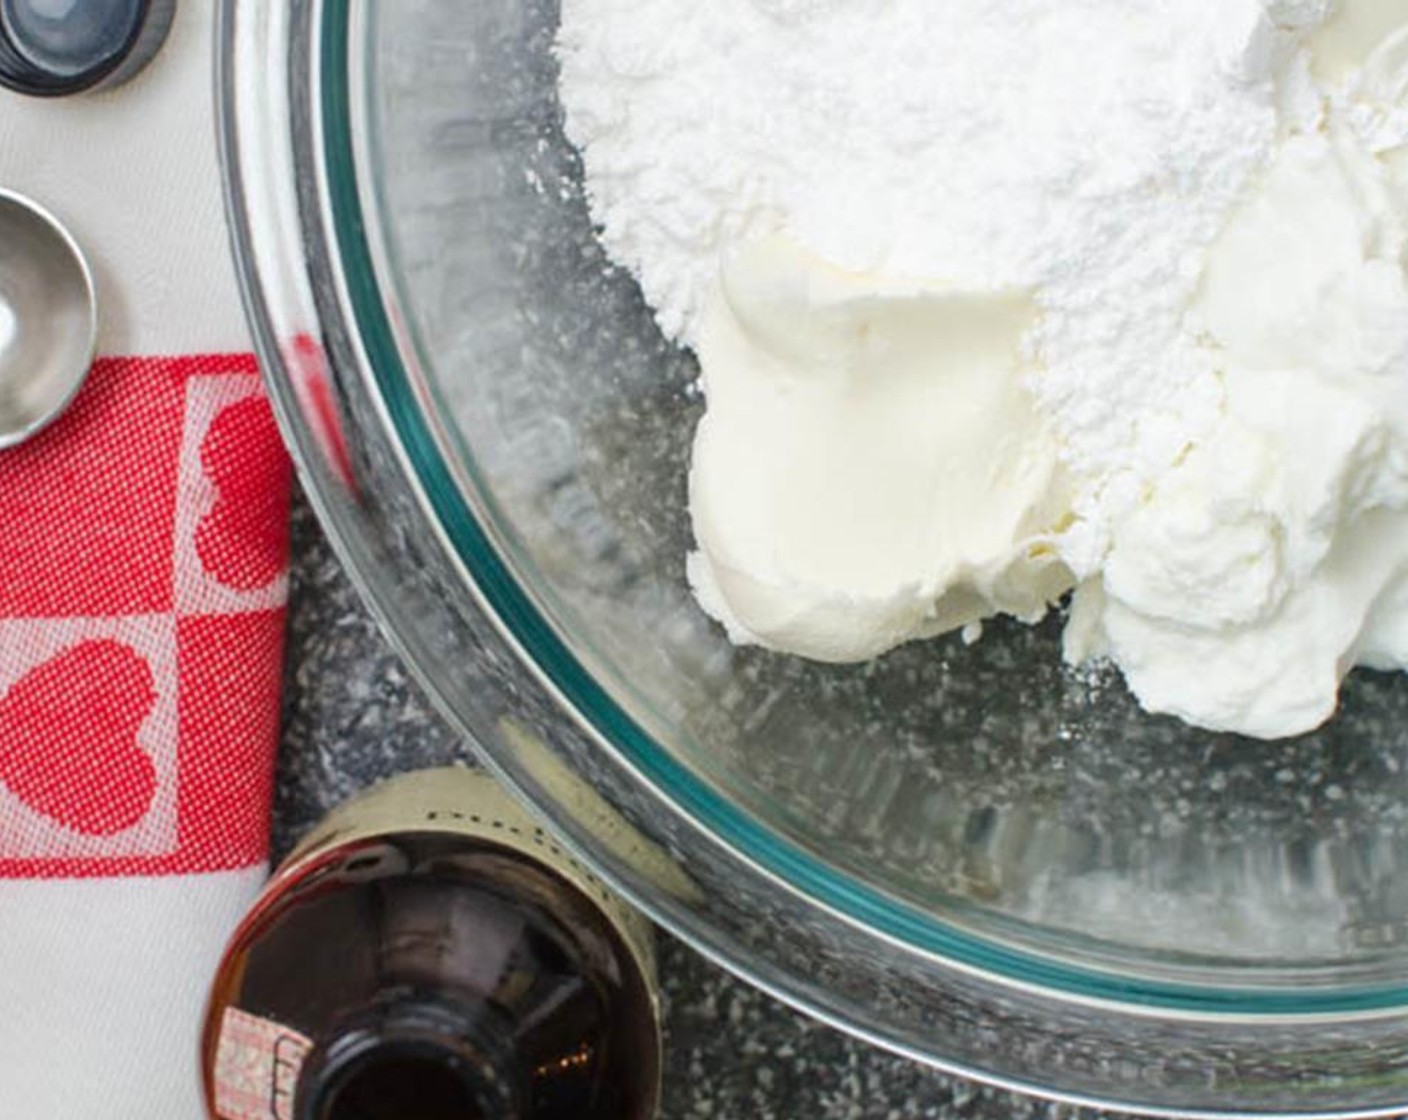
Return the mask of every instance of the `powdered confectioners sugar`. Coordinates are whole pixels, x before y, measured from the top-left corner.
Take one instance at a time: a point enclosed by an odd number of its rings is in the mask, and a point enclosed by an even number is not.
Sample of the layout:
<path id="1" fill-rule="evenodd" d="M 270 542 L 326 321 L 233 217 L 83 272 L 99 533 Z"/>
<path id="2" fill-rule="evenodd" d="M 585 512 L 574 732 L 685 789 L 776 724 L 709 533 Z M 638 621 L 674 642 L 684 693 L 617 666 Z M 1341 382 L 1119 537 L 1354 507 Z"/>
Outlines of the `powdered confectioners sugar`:
<path id="1" fill-rule="evenodd" d="M 699 433 L 690 490 L 699 548 L 689 567 L 700 600 L 738 639 L 826 660 L 854 660 L 1000 612 L 1033 621 L 1074 588 L 1067 656 L 1114 659 L 1146 706 L 1207 726 L 1273 738 L 1309 729 L 1332 714 L 1341 675 L 1354 663 L 1401 668 L 1408 660 L 1408 463 L 1408 295 L 1403 275 L 1408 159 L 1396 159 L 1408 131 L 1408 5 L 1399 0 L 1068 0 L 564 0 L 559 48 L 568 131 L 585 155 L 590 197 L 607 251 L 636 275 L 665 332 L 699 353 L 710 411 Z"/>

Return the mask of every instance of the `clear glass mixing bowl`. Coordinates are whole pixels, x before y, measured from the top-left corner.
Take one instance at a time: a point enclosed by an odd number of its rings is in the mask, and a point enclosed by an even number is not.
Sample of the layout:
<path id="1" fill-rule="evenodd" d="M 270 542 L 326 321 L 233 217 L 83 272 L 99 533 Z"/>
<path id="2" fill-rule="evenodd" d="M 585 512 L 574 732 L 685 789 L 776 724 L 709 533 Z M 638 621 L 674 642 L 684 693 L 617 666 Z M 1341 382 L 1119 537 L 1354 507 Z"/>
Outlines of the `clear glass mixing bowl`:
<path id="1" fill-rule="evenodd" d="M 664 342 L 630 277 L 612 268 L 593 238 L 578 159 L 562 135 L 553 53 L 556 0 L 224 0 L 221 30 L 222 129 L 234 232 L 252 321 L 277 408 L 323 521 L 375 610 L 445 712 L 600 871 L 672 931 L 780 997 L 880 1043 L 951 1069 L 1047 1095 L 1177 1113 L 1391 1113 L 1408 1099 L 1408 681 L 1359 673 L 1347 685 L 1344 712 L 1320 734 L 1274 746 L 1203 733 L 1141 713 L 1116 679 L 1077 678 L 1060 667 L 1057 620 L 1036 629 L 998 624 L 972 649 L 953 639 L 913 645 L 866 666 L 827 667 L 731 646 L 689 598 L 684 575 L 686 458 L 699 412 L 692 359 Z"/>

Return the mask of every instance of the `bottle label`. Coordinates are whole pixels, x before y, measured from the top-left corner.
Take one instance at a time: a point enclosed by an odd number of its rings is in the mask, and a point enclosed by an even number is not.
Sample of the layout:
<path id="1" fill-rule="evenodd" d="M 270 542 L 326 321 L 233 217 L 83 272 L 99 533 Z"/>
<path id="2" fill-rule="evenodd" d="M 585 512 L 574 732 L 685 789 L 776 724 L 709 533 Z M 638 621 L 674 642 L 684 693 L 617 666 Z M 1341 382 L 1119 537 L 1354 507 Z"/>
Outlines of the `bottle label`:
<path id="1" fill-rule="evenodd" d="M 282 1025 L 235 1008 L 224 1010 L 217 1048 L 213 1078 L 215 1112 L 219 1120 L 294 1120 L 295 1091 L 304 1061 L 313 1044 L 307 1037 Z"/>
<path id="2" fill-rule="evenodd" d="M 657 996 L 652 930 L 645 918 L 622 902 L 593 873 L 564 849 L 488 774 L 461 768 L 444 768 L 406 774 L 383 783 L 331 812 L 290 854 L 270 888 L 275 891 L 285 876 L 297 876 L 304 865 L 330 848 L 390 833 L 409 831 L 446 832 L 469 836 L 521 853 L 557 873 L 601 909 L 632 954 L 653 998 Z"/>

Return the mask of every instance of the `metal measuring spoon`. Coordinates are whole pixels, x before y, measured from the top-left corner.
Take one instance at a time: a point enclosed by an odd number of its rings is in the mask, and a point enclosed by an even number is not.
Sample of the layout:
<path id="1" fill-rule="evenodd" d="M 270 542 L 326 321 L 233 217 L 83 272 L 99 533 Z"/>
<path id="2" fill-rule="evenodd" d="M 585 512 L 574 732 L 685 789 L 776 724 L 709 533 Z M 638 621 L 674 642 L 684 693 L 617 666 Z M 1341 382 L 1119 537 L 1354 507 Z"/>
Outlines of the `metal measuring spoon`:
<path id="1" fill-rule="evenodd" d="M 47 425 L 64 410 L 81 386 L 94 359 L 97 339 L 96 297 L 91 271 L 78 245 L 54 217 L 37 204 L 13 192 L 0 190 L 0 450 L 17 445 Z"/>

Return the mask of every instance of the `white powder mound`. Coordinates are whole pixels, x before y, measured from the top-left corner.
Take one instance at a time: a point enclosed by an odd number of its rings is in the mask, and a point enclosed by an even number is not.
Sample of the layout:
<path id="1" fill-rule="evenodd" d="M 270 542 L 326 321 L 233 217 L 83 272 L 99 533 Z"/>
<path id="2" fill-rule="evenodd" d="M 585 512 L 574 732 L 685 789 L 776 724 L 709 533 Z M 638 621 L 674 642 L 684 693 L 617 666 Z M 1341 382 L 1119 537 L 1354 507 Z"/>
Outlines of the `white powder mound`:
<path id="1" fill-rule="evenodd" d="M 1045 316 L 1031 341 L 1045 369 L 1031 387 L 1055 420 L 1069 463 L 1127 496 L 1211 425 L 1220 395 L 1208 362 L 1179 330 L 1205 254 L 1253 171 L 1266 162 L 1277 133 L 1272 63 L 1278 40 L 1260 0 L 1068 0 L 710 0 L 567 0 L 560 39 L 569 133 L 587 154 L 591 199 L 609 252 L 636 274 L 666 333 L 691 345 L 717 280 L 721 254 L 738 244 L 781 231 L 843 269 L 941 281 L 973 290 L 1035 288 Z M 1102 541 L 1094 493 L 1085 496 L 1079 511 L 1096 518 L 1091 556 Z"/>
<path id="2" fill-rule="evenodd" d="M 1077 592 L 1068 656 L 1114 658 L 1146 705 L 1207 726 L 1272 737 L 1304 731 L 1330 715 L 1341 675 L 1354 663 L 1401 668 L 1408 656 L 1408 440 L 1408 336 L 1408 293 L 1402 269 L 1408 196 L 1408 33 L 1398 0 L 612 0 L 564 0 L 559 48 L 568 133 L 584 153 L 591 203 L 608 252 L 636 275 L 666 334 L 700 351 L 712 410 L 701 432 L 695 482 L 700 597 L 737 638 L 840 660 L 1000 611 L 1031 618 L 1030 594 L 1049 601 L 1054 554 Z M 900 465 L 923 462 L 920 408 L 969 409 L 984 424 L 1012 409 L 977 408 L 978 376 L 960 392 L 941 383 L 955 356 L 934 348 L 935 383 L 881 399 L 880 371 L 923 368 L 896 312 L 922 297 L 943 308 L 1020 296 L 1036 308 L 1012 360 L 993 358 L 993 377 L 1018 376 L 1036 411 L 1062 465 L 979 556 L 944 545 L 946 572 L 876 566 L 803 563 L 802 530 L 834 549 L 815 513 L 827 496 L 805 479 L 761 479 L 747 510 L 724 509 L 744 478 L 787 471 L 796 456 L 758 452 L 774 428 L 826 472 L 825 441 L 842 433 L 847 457 L 880 481 L 849 496 L 887 533 L 881 452 Z M 859 400 L 906 423 L 905 445 L 835 419 Z M 812 344 L 844 327 L 863 341 L 884 323 L 906 334 L 813 361 Z M 959 520 L 935 521 L 925 532 L 990 529 L 978 503 Z M 751 263 L 768 243 L 802 263 L 791 274 Z M 1315 417 L 1332 402 L 1340 419 L 1317 440 Z M 788 412 L 788 399 L 805 400 L 814 422 Z M 901 542 L 922 560 L 924 543 L 912 534 Z M 1027 559 L 1041 562 L 1039 585 L 1024 574 Z"/>

